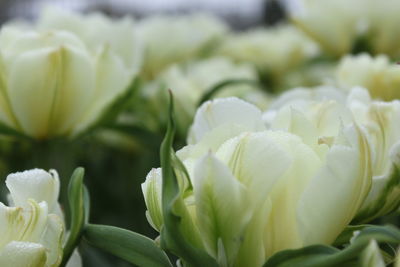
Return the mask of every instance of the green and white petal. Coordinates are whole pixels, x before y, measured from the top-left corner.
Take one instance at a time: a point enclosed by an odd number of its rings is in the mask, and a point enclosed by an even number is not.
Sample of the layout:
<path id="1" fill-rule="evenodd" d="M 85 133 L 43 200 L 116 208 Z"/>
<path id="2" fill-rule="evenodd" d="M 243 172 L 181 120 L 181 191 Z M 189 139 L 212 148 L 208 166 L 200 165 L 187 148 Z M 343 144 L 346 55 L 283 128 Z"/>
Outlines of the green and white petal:
<path id="1" fill-rule="evenodd" d="M 85 113 L 83 117 L 75 127 L 73 134 L 77 134 L 82 131 L 83 131 L 98 120 L 115 100 L 122 95 L 128 88 L 133 79 L 133 77 L 124 65 L 123 61 L 118 57 L 114 53 L 109 46 L 105 46 L 96 56 L 96 79 L 95 90 Z"/>
<path id="2" fill-rule="evenodd" d="M 297 221 L 300 235 L 304 246 L 318 243 L 325 244 L 331 244 L 348 223 L 352 220 L 365 199 L 371 187 L 372 180 L 371 157 L 370 146 L 363 132 L 358 128 L 353 126 L 345 129 L 328 152 L 326 156 L 326 163 L 311 180 L 298 202 Z"/>
<path id="3" fill-rule="evenodd" d="M 261 111 L 255 106 L 237 98 L 232 97 L 230 98 L 218 99 L 204 103 L 197 111 L 194 120 L 193 125 L 191 126 L 188 138 L 188 143 L 193 144 L 197 143 L 209 133 L 218 126 L 234 124 L 241 125 L 249 131 L 260 131 L 265 129 L 264 123 L 263 123 Z"/>
<path id="4" fill-rule="evenodd" d="M 161 198 L 162 194 L 162 179 L 161 168 L 152 169 L 147 176 L 145 182 L 141 185 L 147 209 L 146 213 L 146 217 L 151 226 L 156 230 L 160 232 L 163 223 Z"/>
<path id="5" fill-rule="evenodd" d="M 290 158 L 289 164 L 287 164 L 284 172 L 274 186 L 269 195 L 272 203 L 271 208 L 271 213 L 268 221 L 265 225 L 265 229 L 263 234 L 266 257 L 269 257 L 276 252 L 285 249 L 298 248 L 304 246 L 299 228 L 296 223 L 298 207 L 299 202 L 305 189 L 321 167 L 322 162 L 320 157 L 313 148 L 307 145 L 298 137 L 289 133 L 281 131 L 272 131 L 268 133 L 273 142 L 280 146 Z M 264 172 L 270 172 L 274 171 L 275 166 L 279 164 L 279 158 L 274 161 L 264 163 Z"/>
<path id="6" fill-rule="evenodd" d="M 376 241 L 375 240 L 371 240 L 368 245 L 364 250 L 361 255 L 360 262 L 361 267 L 385 267 L 386 265 L 384 261 L 378 245 Z"/>
<path id="7" fill-rule="evenodd" d="M 6 245 L 0 252 L 0 266 L 8 267 L 46 267 L 46 248 L 40 244 L 37 243 L 13 241 Z"/>
<path id="8" fill-rule="evenodd" d="M 75 47 L 62 45 L 57 48 L 42 48 L 26 52 L 22 54 L 14 60 L 10 68 L 9 77 L 9 95 L 11 104 L 16 117 L 20 123 L 24 132 L 34 137 L 41 138 L 68 133 L 81 117 L 83 112 L 94 95 L 94 90 L 95 80 L 93 63 L 85 51 Z"/>
<path id="9" fill-rule="evenodd" d="M 47 257 L 46 266 L 51 267 L 57 267 L 60 263 L 62 259 L 63 249 L 62 247 L 63 243 L 64 231 L 64 227 L 63 223 L 60 218 L 54 214 L 50 214 L 47 218 L 46 228 L 41 238 L 40 242 L 46 249 Z"/>
<path id="10" fill-rule="evenodd" d="M 249 133 L 245 133 L 237 137 L 231 139 L 224 143 L 216 153 L 217 158 L 223 162 L 228 166 L 235 177 L 252 193 L 251 198 L 255 206 L 262 205 L 265 201 L 266 197 L 272 189 L 275 182 L 281 178 L 291 164 L 292 160 L 291 155 L 287 153 L 280 143 L 287 136 L 279 136 L 279 132 L 271 132 L 267 132 Z"/>
<path id="11" fill-rule="evenodd" d="M 29 207 L 28 200 L 32 199 L 38 202 L 44 201 L 47 203 L 50 213 L 56 208 L 58 201 L 60 182 L 57 172 L 54 170 L 47 172 L 41 169 L 33 169 L 25 171 L 9 174 L 6 179 L 6 185 L 10 192 L 10 196 L 12 201 L 12 205 L 25 208 Z"/>
<path id="12" fill-rule="evenodd" d="M 196 207 L 197 221 L 207 252 L 216 259 L 221 266 L 232 266 L 238 251 L 243 241 L 245 229 L 249 222 L 252 212 L 249 206 L 249 196 L 246 189 L 232 174 L 229 168 L 211 154 L 208 154 L 200 159 L 195 168 L 194 187 L 194 191 Z"/>
<path id="13" fill-rule="evenodd" d="M 390 169 L 387 174 L 373 177 L 372 186 L 371 190 L 354 220 L 354 222 L 361 223 L 370 221 L 375 218 L 382 216 L 395 211 L 399 208 L 400 204 L 400 143 L 395 144 L 390 151 Z"/>
<path id="14" fill-rule="evenodd" d="M 75 249 L 73 253 L 66 266 L 67 267 L 82 267 L 82 260 L 80 255 L 77 249 Z"/>

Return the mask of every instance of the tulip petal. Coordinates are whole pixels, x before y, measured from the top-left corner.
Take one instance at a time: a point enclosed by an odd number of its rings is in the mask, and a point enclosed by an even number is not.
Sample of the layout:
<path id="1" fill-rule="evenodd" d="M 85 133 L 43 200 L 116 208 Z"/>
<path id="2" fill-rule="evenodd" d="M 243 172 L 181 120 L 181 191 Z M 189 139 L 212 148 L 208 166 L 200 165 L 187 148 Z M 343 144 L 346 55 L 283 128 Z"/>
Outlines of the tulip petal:
<path id="1" fill-rule="evenodd" d="M 261 132 L 257 133 L 245 133 L 224 143 L 216 153 L 218 159 L 222 160 L 231 170 L 233 174 L 252 194 L 252 199 L 257 206 L 264 202 L 266 197 L 272 189 L 274 184 L 287 170 L 291 163 L 291 156 L 281 146 L 282 139 L 289 135 L 282 132 Z"/>
<path id="2" fill-rule="evenodd" d="M 46 267 L 46 248 L 39 244 L 35 243 L 25 242 L 21 242 L 13 241 L 5 246 L 0 253 L 0 266 L 25 267 L 35 266 L 36 267 Z"/>
<path id="3" fill-rule="evenodd" d="M 57 266 L 61 263 L 63 251 L 62 245 L 63 239 L 64 228 L 63 223 L 58 216 L 54 214 L 50 214 L 47 219 L 47 223 L 46 228 L 41 239 L 40 243 L 47 248 L 47 266 Z"/>
<path id="4" fill-rule="evenodd" d="M 0 240 L 0 247 L 3 246 L 12 240 L 33 242 L 39 239 L 42 235 L 45 230 L 47 221 L 47 206 L 45 202 L 37 203 L 32 200 L 28 200 L 29 207 L 25 209 L 18 207 L 7 207 L 0 202 L 0 222 L 2 226 L 0 229 L 0 233 L 2 237 Z"/>
<path id="5" fill-rule="evenodd" d="M 91 102 L 87 109 L 86 113 L 79 124 L 74 131 L 74 135 L 85 129 L 92 124 L 107 111 L 107 107 L 116 99 L 124 93 L 128 89 L 133 77 L 125 67 L 123 63 L 113 52 L 107 45 L 96 55 L 96 82 L 94 95 L 92 97 Z"/>
<path id="6" fill-rule="evenodd" d="M 0 53 L 0 122 L 1 122 L 9 126 L 11 126 L 15 128 L 18 128 L 18 123 L 16 120 L 11 108 L 9 100 L 8 92 L 8 88 L 6 75 L 6 71 L 3 60 L 1 52 Z"/>
<path id="7" fill-rule="evenodd" d="M 330 244 L 353 218 L 370 190 L 372 177 L 370 148 L 365 136 L 360 129 L 354 127 L 350 127 L 342 131 L 342 138 L 336 139 L 344 142 L 334 144 L 327 154 L 326 159 L 326 165 L 312 179 L 302 195 L 298 205 L 297 220 L 300 234 L 303 241 L 303 245 L 308 245 L 317 243 Z"/>
<path id="8" fill-rule="evenodd" d="M 59 191 L 60 184 L 57 172 L 53 170 L 49 172 L 47 172 L 41 169 L 35 169 L 22 172 L 13 173 L 8 175 L 6 181 L 7 188 L 9 189 L 13 205 L 26 208 L 30 205 L 27 203 L 28 199 L 32 199 L 38 202 L 45 201 L 49 207 L 49 211 L 52 212 L 56 207 L 58 199 Z"/>
<path id="9" fill-rule="evenodd" d="M 275 132 L 268 132 L 271 142 L 280 146 L 290 158 L 289 164 L 287 164 L 284 172 L 274 186 L 270 193 L 270 197 L 272 202 L 271 213 L 265 227 L 264 233 L 265 251 L 266 257 L 270 257 L 274 253 L 283 249 L 297 248 L 302 246 L 302 243 L 298 228 L 295 223 L 298 202 L 302 195 L 302 193 L 307 186 L 310 180 L 317 172 L 322 164 L 320 157 L 314 149 L 306 144 L 297 136 L 284 132 L 277 131 Z M 278 160 L 262 164 L 266 173 L 274 170 L 275 166 L 279 164 Z"/>
<path id="10" fill-rule="evenodd" d="M 373 177 L 371 190 L 354 220 L 354 222 L 367 222 L 373 219 L 397 210 L 400 204 L 400 142 L 392 147 L 390 155 L 390 171 L 384 175 Z"/>
<path id="11" fill-rule="evenodd" d="M 219 264 L 227 263 L 227 266 L 231 266 L 234 261 L 239 248 L 243 241 L 243 234 L 252 213 L 248 206 L 248 198 L 246 189 L 232 174 L 228 167 L 210 154 L 207 155 L 200 159 L 195 168 L 194 189 L 198 225 L 203 237 L 205 247 L 209 254 L 219 261 Z"/>
<path id="12" fill-rule="evenodd" d="M 383 257 L 380 251 L 380 249 L 377 243 L 373 238 L 369 243 L 369 244 L 364 250 L 361 255 L 361 267 L 385 267 L 386 265 L 383 259 Z"/>
<path id="13" fill-rule="evenodd" d="M 193 144 L 198 142 L 211 131 L 219 126 L 223 125 L 236 124 L 241 125 L 249 131 L 255 131 L 264 130 L 265 128 L 262 118 L 261 111 L 255 106 L 237 98 L 232 97 L 230 98 L 218 99 L 206 102 L 200 107 L 196 113 L 193 124 L 191 127 L 188 139 L 188 144 Z"/>
<path id="14" fill-rule="evenodd" d="M 10 69 L 9 80 L 9 89 L 10 99 L 14 112 L 24 131 L 30 135 L 39 138 L 45 138 L 51 136 L 68 133 L 73 125 L 80 119 L 83 112 L 87 107 L 90 102 L 94 92 L 94 72 L 93 65 L 88 56 L 82 49 L 80 50 L 70 47 L 62 46 L 59 48 L 44 48 L 23 53 L 14 61 Z"/>
<path id="15" fill-rule="evenodd" d="M 146 216 L 149 222 L 154 229 L 160 232 L 163 223 L 162 210 L 161 198 L 162 190 L 162 181 L 161 168 L 152 169 L 146 177 L 146 181 L 142 185 L 142 190 L 144 197 L 147 209 Z"/>

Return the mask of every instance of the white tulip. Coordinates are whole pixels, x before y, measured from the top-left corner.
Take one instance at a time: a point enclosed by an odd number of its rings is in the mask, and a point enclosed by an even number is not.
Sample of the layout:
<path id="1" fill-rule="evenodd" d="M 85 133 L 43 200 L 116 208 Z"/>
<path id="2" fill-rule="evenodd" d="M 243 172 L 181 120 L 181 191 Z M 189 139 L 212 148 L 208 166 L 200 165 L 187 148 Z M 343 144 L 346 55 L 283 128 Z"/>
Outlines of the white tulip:
<path id="1" fill-rule="evenodd" d="M 371 159 L 370 148 L 363 131 L 354 125 L 342 128 L 331 142 L 318 142 L 318 136 L 310 131 L 305 130 L 297 135 L 283 131 L 267 130 L 263 124 L 261 112 L 254 106 L 235 98 L 229 98 L 206 102 L 197 112 L 189 138 L 191 144 L 176 153 L 187 169 L 193 186 L 192 190 L 186 188 L 182 195 L 189 215 L 196 226 L 186 234 L 200 239 L 204 250 L 222 266 L 262 266 L 266 259 L 276 252 L 286 249 L 297 248 L 313 244 L 330 244 L 353 218 L 369 192 L 372 174 L 369 167 Z M 152 170 L 143 186 L 147 206 L 152 222 L 161 217 L 159 213 L 161 202 L 157 196 L 161 195 L 160 186 L 150 185 L 162 181 L 161 172 Z M 305 120 L 301 115 L 291 117 L 292 125 L 300 125 Z M 303 140 L 314 140 L 315 145 Z"/>
<path id="2" fill-rule="evenodd" d="M 359 0 L 355 0 L 350 2 L 345 0 L 329 0 L 325 1 L 311 0 L 284 0 L 287 4 L 290 16 L 293 22 L 302 30 L 321 45 L 324 50 L 336 56 L 342 55 L 351 51 L 355 39 L 362 31 L 365 26 L 363 23 L 365 3 Z"/>
<path id="3" fill-rule="evenodd" d="M 10 174 L 6 180 L 6 185 L 10 192 L 10 207 L 6 206 L 0 202 L 0 233 L 1 237 L 0 244 L 0 266 L 26 267 L 30 266 L 35 267 L 43 267 L 58 266 L 62 258 L 62 247 L 64 235 L 64 224 L 60 208 L 57 201 L 59 192 L 59 181 L 58 174 L 53 170 L 49 172 L 39 169 L 32 170 Z M 75 254 L 67 266 L 72 267 L 81 266 L 79 254 Z"/>
<path id="4" fill-rule="evenodd" d="M 76 35 L 93 51 L 102 50 L 104 46 L 109 46 L 110 52 L 115 54 L 125 65 L 129 69 L 134 73 L 137 72 L 142 60 L 142 46 L 137 34 L 133 19 L 127 16 L 117 20 L 113 20 L 106 16 L 100 13 L 92 13 L 85 15 L 69 12 L 52 7 L 48 7 L 43 12 L 39 18 L 37 25 L 38 29 L 51 30 L 61 30 L 70 32 Z"/>
<path id="5" fill-rule="evenodd" d="M 255 69 L 252 65 L 245 63 L 237 64 L 226 58 L 220 57 L 191 62 L 186 64 L 174 64 L 161 73 L 155 81 L 148 85 L 144 93 L 151 104 L 153 108 L 154 117 L 158 117 L 158 121 L 167 121 L 166 114 L 159 111 L 166 109 L 168 102 L 168 89 L 170 89 L 174 96 L 177 124 L 178 128 L 182 134 L 186 132 L 196 111 L 197 106 L 202 96 L 209 90 L 218 84 L 227 80 L 236 80 L 240 79 L 245 80 L 258 81 L 257 73 Z M 267 96 L 258 90 L 254 86 L 242 84 L 232 84 L 226 86 L 218 93 L 213 97 L 236 96 L 249 100 L 253 100 L 258 104 L 262 106 L 267 102 Z"/>
<path id="6" fill-rule="evenodd" d="M 373 176 L 372 188 L 354 220 L 361 222 L 366 222 L 372 219 L 396 210 L 400 202 L 400 183 L 398 182 L 400 162 L 400 128 L 398 122 L 400 118 L 400 102 L 396 100 L 391 102 L 373 101 L 367 90 L 360 88 L 353 88 L 347 96 L 338 89 L 328 88 L 319 88 L 314 90 L 306 89 L 299 89 L 287 92 L 271 104 L 270 108 L 264 115 L 264 120 L 273 129 L 283 129 L 301 135 L 305 132 L 312 132 L 318 136 L 318 142 L 331 142 L 343 126 L 352 125 L 354 121 L 367 132 L 368 139 L 372 150 L 372 160 L 371 164 Z M 303 118 L 302 124 L 298 126 L 292 123 L 291 117 L 299 113 Z"/>
<path id="7" fill-rule="evenodd" d="M 267 72 L 275 76 L 280 76 L 291 70 L 316 54 L 317 49 L 314 43 L 310 40 L 301 32 L 294 27 L 289 25 L 283 25 L 272 28 L 259 28 L 241 33 L 234 33 L 227 35 L 216 53 L 229 57 L 237 61 L 255 64 L 260 71 Z"/>
<path id="8" fill-rule="evenodd" d="M 156 75 L 170 64 L 185 61 L 189 59 L 198 58 L 204 54 L 210 53 L 208 50 L 212 49 L 216 42 L 220 40 L 227 30 L 226 25 L 215 17 L 204 14 L 194 14 L 185 16 L 156 16 L 145 19 L 138 25 L 139 29 L 139 35 L 145 46 L 145 57 L 143 69 L 143 75 L 147 78 L 151 79 L 156 77 Z"/>
<path id="9" fill-rule="evenodd" d="M 340 87 L 348 91 L 355 86 L 361 86 L 366 88 L 369 90 L 372 97 L 378 99 L 388 101 L 396 99 L 400 99 L 400 67 L 396 63 L 392 63 L 387 56 L 382 55 L 371 57 L 368 53 L 355 56 L 345 56 L 340 62 L 337 68 L 336 75 L 336 79 Z"/>
<path id="10" fill-rule="evenodd" d="M 112 46 L 104 45 L 95 50 L 91 50 L 79 37 L 70 32 L 64 31 L 48 31 L 24 29 L 16 26 L 6 26 L 0 30 L 0 89 L 1 93 L 0 98 L 0 122 L 25 134 L 38 139 L 44 139 L 56 136 L 74 136 L 80 133 L 96 122 L 105 110 L 114 100 L 125 92 L 133 77 L 131 69 L 126 67 L 122 58 L 112 51 Z"/>
<path id="11" fill-rule="evenodd" d="M 363 49 L 375 54 L 386 54 L 392 57 L 399 57 L 400 51 L 398 44 L 400 34 L 398 26 L 400 20 L 397 11 L 400 7 L 399 1 L 393 0 L 354 0 L 350 1 L 342 0 L 327 0 L 323 1 L 315 0 L 283 0 L 287 5 L 291 20 L 302 30 L 321 45 L 324 50 L 334 56 L 341 56 L 352 51 L 360 43 L 365 46 Z"/>

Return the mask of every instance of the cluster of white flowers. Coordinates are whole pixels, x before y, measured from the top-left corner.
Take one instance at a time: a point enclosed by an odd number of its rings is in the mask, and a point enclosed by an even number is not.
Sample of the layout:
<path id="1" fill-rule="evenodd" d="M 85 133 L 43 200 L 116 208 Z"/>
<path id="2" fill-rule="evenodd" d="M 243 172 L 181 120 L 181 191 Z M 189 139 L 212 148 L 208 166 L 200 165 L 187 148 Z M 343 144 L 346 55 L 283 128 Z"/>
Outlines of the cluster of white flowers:
<path id="1" fill-rule="evenodd" d="M 163 202 L 166 198 L 162 193 L 168 190 L 164 176 L 166 164 L 151 170 L 142 186 L 148 221 L 161 236 L 161 247 L 173 253 L 178 251 L 179 244 L 169 247 L 172 233 L 167 222 L 169 211 L 184 225 L 176 235 L 182 235 L 189 251 L 193 248 L 198 255 L 205 255 L 219 266 L 261 266 L 277 252 L 314 245 L 332 245 L 349 224 L 361 225 L 397 211 L 400 205 L 400 67 L 393 62 L 400 53 L 400 17 L 396 14 L 400 1 L 346 0 L 286 0 L 291 21 L 274 27 L 258 28 L 242 32 L 235 32 L 219 19 L 203 14 L 176 16 L 156 16 L 136 21 L 128 17 L 113 20 L 101 14 L 78 15 L 48 8 L 35 23 L 15 22 L 5 23 L 0 30 L 0 133 L 49 142 L 58 137 L 77 138 L 99 126 L 109 126 L 108 130 L 129 129 L 124 137 L 136 145 L 140 140 L 125 136 L 135 131 L 159 137 L 167 130 L 165 141 L 176 131 L 187 143 L 175 153 L 169 146 L 174 162 L 168 162 L 176 180 L 178 208 Z M 57 267 L 69 257 L 63 258 L 67 234 L 62 210 L 58 202 L 60 184 L 57 172 L 36 169 L 8 175 L 6 185 L 10 193 L 8 206 L 0 202 L 0 267 Z M 371 239 L 362 253 L 362 266 L 382 266 L 384 261 L 379 251 L 379 242 Z M 75 251 L 66 266 L 82 266 L 79 254 Z M 116 133 L 112 142 L 123 142 Z M 118 244 L 109 251 L 119 251 Z"/>

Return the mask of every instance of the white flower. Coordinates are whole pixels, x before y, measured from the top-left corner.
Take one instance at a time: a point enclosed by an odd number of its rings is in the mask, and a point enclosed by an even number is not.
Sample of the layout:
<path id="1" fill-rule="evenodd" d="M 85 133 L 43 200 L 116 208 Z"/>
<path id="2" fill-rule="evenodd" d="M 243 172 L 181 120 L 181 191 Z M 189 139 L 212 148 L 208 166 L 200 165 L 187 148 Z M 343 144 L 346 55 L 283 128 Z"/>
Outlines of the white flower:
<path id="1" fill-rule="evenodd" d="M 295 25 L 306 33 L 312 38 L 319 43 L 324 50 L 331 54 L 338 56 L 342 55 L 351 51 L 355 39 L 362 31 L 364 27 L 362 18 L 366 15 L 364 9 L 366 5 L 363 1 L 357 0 L 350 1 L 342 0 L 329 0 L 325 1 L 311 0 L 285 0 L 288 4 L 290 16 Z"/>
<path id="2" fill-rule="evenodd" d="M 386 54 L 392 57 L 398 57 L 400 53 L 400 49 L 398 45 L 400 38 L 398 25 L 400 21 L 397 11 L 400 7 L 399 1 L 395 0 L 354 0 L 350 1 L 342 0 L 327 0 L 323 1 L 315 0 L 284 0 L 287 4 L 291 20 L 302 30 L 319 43 L 324 50 L 334 56 L 340 56 L 350 52 L 359 45 L 364 46 L 363 49 L 375 54 Z"/>
<path id="3" fill-rule="evenodd" d="M 4 25 L 0 32 L 0 104 L 0 122 L 16 130 L 38 139 L 44 139 L 56 136 L 74 136 L 83 131 L 96 122 L 108 106 L 119 96 L 125 92 L 133 77 L 132 68 L 126 66 L 123 59 L 114 52 L 111 45 L 105 44 L 92 49 L 74 33 L 62 30 L 37 30 L 9 25 Z"/>
<path id="4" fill-rule="evenodd" d="M 32 170 L 10 174 L 6 180 L 6 185 L 10 192 L 10 207 L 6 206 L 0 202 L 0 236 L 2 237 L 0 241 L 0 266 L 26 267 L 30 266 L 35 267 L 43 267 L 58 266 L 62 258 L 62 247 L 64 235 L 64 224 L 60 208 L 57 201 L 59 192 L 59 180 L 58 175 L 53 169 L 49 172 L 39 169 Z M 79 255 L 76 252 L 68 266 L 70 267 L 77 266 L 81 266 Z"/>
<path id="5" fill-rule="evenodd" d="M 155 78 L 158 73 L 164 69 L 170 64 L 185 61 L 189 59 L 198 58 L 203 55 L 203 53 L 207 54 L 212 47 L 220 40 L 227 30 L 226 26 L 216 18 L 209 15 L 201 14 L 193 14 L 185 16 L 156 16 L 145 19 L 138 25 L 139 29 L 139 37 L 143 40 L 145 47 L 145 57 L 143 69 L 143 75 L 147 78 Z"/>
<path id="6" fill-rule="evenodd" d="M 111 53 L 115 54 L 125 65 L 129 69 L 134 73 L 138 72 L 142 59 L 142 46 L 137 34 L 133 19 L 127 16 L 117 20 L 113 20 L 100 13 L 91 13 L 86 15 L 82 15 L 77 13 L 73 13 L 52 7 L 47 7 L 38 19 L 37 28 L 44 30 L 61 30 L 70 32 L 78 36 L 91 50 L 95 51 L 104 49 L 104 46 L 108 46 Z"/>
<path id="7" fill-rule="evenodd" d="M 185 133 L 191 123 L 201 97 L 209 90 L 220 83 L 229 80 L 233 80 L 244 79 L 257 82 L 257 73 L 253 66 L 247 63 L 237 64 L 226 58 L 218 57 L 181 64 L 174 64 L 161 73 L 157 79 L 146 88 L 144 92 L 154 108 L 155 117 L 159 118 L 158 121 L 166 121 L 166 113 L 161 111 L 167 109 L 168 97 L 167 93 L 169 88 L 172 91 L 175 103 L 177 125 L 180 132 Z M 242 84 L 232 84 L 226 86 L 217 94 L 213 97 L 236 96 L 249 100 L 253 100 L 260 105 L 264 105 L 267 100 L 265 95 L 257 90 L 254 86 Z"/>
<path id="8" fill-rule="evenodd" d="M 372 160 L 371 165 L 373 176 L 371 191 L 358 212 L 355 221 L 360 222 L 366 222 L 393 211 L 398 208 L 400 201 L 400 185 L 399 181 L 400 155 L 400 128 L 398 122 L 400 118 L 400 102 L 396 100 L 391 102 L 372 101 L 367 90 L 360 88 L 353 88 L 348 95 L 335 88 L 318 88 L 313 90 L 307 89 L 297 89 L 284 94 L 271 104 L 270 108 L 264 115 L 264 120 L 273 129 L 283 129 L 301 136 L 305 132 L 311 132 L 318 136 L 318 142 L 330 143 L 342 128 L 352 124 L 355 122 L 366 131 L 372 152 Z M 303 118 L 301 125 L 294 125 L 290 118 L 294 116 L 299 116 L 300 113 Z M 312 142 L 316 145 L 315 140 L 302 139 L 307 142 Z"/>
<path id="9" fill-rule="evenodd" d="M 260 71 L 266 72 L 276 76 L 282 75 L 294 68 L 316 54 L 316 49 L 315 44 L 293 26 L 287 25 L 282 25 L 274 28 L 259 28 L 244 32 L 232 33 L 226 37 L 216 53 L 229 57 L 237 61 L 255 64 Z"/>
<path id="10" fill-rule="evenodd" d="M 318 136 L 306 130 L 293 134 L 284 131 L 266 130 L 262 118 L 262 113 L 255 106 L 235 98 L 228 98 L 206 102 L 198 109 L 189 137 L 189 145 L 177 152 L 188 171 L 193 187 L 182 187 L 182 195 L 188 214 L 194 225 L 192 229 L 188 229 L 184 231 L 193 242 L 193 246 L 203 249 L 222 266 L 262 266 L 266 259 L 276 252 L 284 249 L 297 248 L 313 244 L 330 244 L 353 218 L 360 207 L 369 191 L 372 177 L 369 166 L 371 159 L 368 142 L 361 129 L 353 125 L 341 129 L 331 142 L 318 142 Z M 159 213 L 161 202 L 159 198 L 162 178 L 159 171 L 151 171 L 143 187 L 150 219 L 157 230 L 163 222 Z M 292 125 L 301 125 L 304 120 L 303 116 L 295 114 L 291 119 Z M 200 245 L 195 241 L 200 240 Z"/>
<path id="11" fill-rule="evenodd" d="M 353 86 L 361 86 L 366 88 L 369 90 L 372 97 L 383 100 L 388 101 L 396 99 L 400 99 L 400 67 L 395 63 L 390 62 L 387 56 L 383 55 L 372 57 L 367 54 L 363 54 L 356 56 L 347 56 L 342 59 L 337 67 L 336 78 L 339 86 L 346 90 L 350 90 Z"/>

